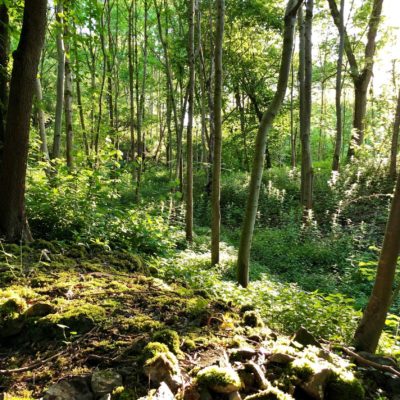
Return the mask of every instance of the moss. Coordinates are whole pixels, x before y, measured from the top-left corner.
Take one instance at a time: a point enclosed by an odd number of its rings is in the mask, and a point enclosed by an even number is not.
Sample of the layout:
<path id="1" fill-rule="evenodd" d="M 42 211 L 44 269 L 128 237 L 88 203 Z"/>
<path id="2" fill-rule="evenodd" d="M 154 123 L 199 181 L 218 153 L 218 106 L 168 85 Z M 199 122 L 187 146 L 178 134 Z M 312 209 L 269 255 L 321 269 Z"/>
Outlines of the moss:
<path id="1" fill-rule="evenodd" d="M 241 382 L 240 378 L 236 372 L 231 368 L 225 368 L 217 366 L 209 366 L 199 371 L 196 378 L 198 385 L 214 389 L 217 387 L 235 386 L 238 390 L 241 386 Z"/>
<path id="2" fill-rule="evenodd" d="M 325 398 L 328 400 L 334 400 L 339 398 L 342 400 L 363 400 L 365 397 L 365 392 L 363 387 L 361 383 L 350 371 L 344 371 L 340 373 L 336 372 L 328 383 L 325 393 L 326 394 Z"/>
<path id="3" fill-rule="evenodd" d="M 249 311 L 253 311 L 255 310 L 255 306 L 251 304 L 245 304 L 240 307 L 240 313 L 242 316 L 245 312 Z"/>
<path id="4" fill-rule="evenodd" d="M 57 243 L 44 240 L 40 239 L 38 239 L 36 240 L 30 244 L 30 247 L 37 250 L 47 250 L 51 253 L 54 254 L 60 251 L 60 249 Z"/>
<path id="5" fill-rule="evenodd" d="M 283 392 L 279 389 L 275 387 L 271 386 L 267 389 L 252 395 L 246 397 L 245 400 L 291 400 L 294 398 L 293 397 Z"/>
<path id="6" fill-rule="evenodd" d="M 133 333 L 150 332 L 159 329 L 163 327 L 162 323 L 156 320 L 145 314 L 140 314 L 134 316 L 130 318 L 123 318 L 118 321 L 118 324 L 121 331 L 127 333 Z"/>
<path id="7" fill-rule="evenodd" d="M 313 375 L 316 371 L 316 369 L 314 363 L 308 359 L 304 358 L 298 358 L 289 364 L 289 367 L 300 380 L 305 381 Z"/>
<path id="8" fill-rule="evenodd" d="M 161 353 L 167 353 L 169 350 L 167 346 L 163 343 L 157 342 L 151 342 L 147 344 L 143 350 L 143 358 L 146 360 L 152 358 L 158 354 Z"/>
<path id="9" fill-rule="evenodd" d="M 186 351 L 192 351 L 196 349 L 196 345 L 195 341 L 189 338 L 185 338 L 184 341 L 183 345 L 183 349 Z"/>
<path id="10" fill-rule="evenodd" d="M 88 255 L 86 248 L 82 245 L 77 245 L 75 246 L 69 247 L 66 251 L 66 255 L 69 257 L 78 259 L 82 259 L 87 257 Z"/>
<path id="11" fill-rule="evenodd" d="M 106 312 L 102 307 L 92 304 L 84 303 L 86 304 L 71 305 L 65 309 L 60 313 L 52 314 L 42 319 L 42 322 L 49 322 L 53 324 L 61 324 L 67 326 L 71 330 L 84 333 L 93 328 L 95 324 L 104 322 L 106 316 Z"/>
<path id="12" fill-rule="evenodd" d="M 249 310 L 244 312 L 243 317 L 243 323 L 245 326 L 256 327 L 261 327 L 265 326 L 260 315 L 257 311 L 256 311 Z"/>
<path id="13" fill-rule="evenodd" d="M 179 335 L 176 331 L 168 329 L 167 329 L 156 332 L 153 336 L 153 340 L 162 343 L 166 344 L 168 346 L 169 350 L 175 354 L 179 354 L 181 353 L 180 348 L 180 340 Z"/>
<path id="14" fill-rule="evenodd" d="M 12 318 L 16 316 L 21 313 L 26 308 L 26 304 L 25 300 L 19 297 L 15 297 L 9 299 L 2 304 L 0 306 L 0 319 L 10 318 L 11 317 Z"/>

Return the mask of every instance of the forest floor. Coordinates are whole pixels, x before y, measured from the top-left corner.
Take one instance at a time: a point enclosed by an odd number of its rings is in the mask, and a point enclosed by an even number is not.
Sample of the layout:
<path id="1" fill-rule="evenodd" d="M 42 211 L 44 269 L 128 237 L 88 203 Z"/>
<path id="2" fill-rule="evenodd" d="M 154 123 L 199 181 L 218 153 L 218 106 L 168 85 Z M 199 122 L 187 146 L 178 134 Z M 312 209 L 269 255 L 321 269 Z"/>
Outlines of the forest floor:
<path id="1" fill-rule="evenodd" d="M 69 399 L 88 400 L 97 398 L 136 399 L 144 395 L 146 399 L 249 399 L 400 399 L 400 376 L 395 361 L 387 357 L 362 355 L 362 364 L 368 359 L 378 365 L 356 365 L 343 348 L 327 341 L 318 340 L 303 328 L 293 336 L 286 336 L 267 328 L 251 298 L 240 305 L 217 296 L 206 286 L 192 285 L 189 278 L 177 280 L 162 272 L 151 263 L 145 263 L 141 257 L 122 252 L 113 252 L 101 247 L 88 248 L 38 240 L 30 246 L 2 245 L 0 251 L 0 391 L 5 399 Z M 176 266 L 177 260 L 163 260 Z M 154 387 L 158 392 L 147 394 Z"/>

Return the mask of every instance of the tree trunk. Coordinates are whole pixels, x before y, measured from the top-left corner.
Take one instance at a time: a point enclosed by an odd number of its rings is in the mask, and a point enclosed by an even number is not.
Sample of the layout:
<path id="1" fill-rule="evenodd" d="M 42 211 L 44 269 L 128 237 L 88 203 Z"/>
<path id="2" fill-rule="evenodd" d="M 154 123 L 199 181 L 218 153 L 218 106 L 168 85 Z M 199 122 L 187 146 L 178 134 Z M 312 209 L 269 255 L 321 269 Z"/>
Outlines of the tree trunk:
<path id="1" fill-rule="evenodd" d="M 387 314 L 391 301 L 393 289 L 393 285 L 398 255 L 400 251 L 400 179 L 398 178 L 389 216 L 388 220 L 383 244 L 380 256 L 375 282 L 370 299 L 355 333 L 354 340 L 356 349 L 369 352 L 374 353 L 377 347 L 382 331 L 384 327 Z"/>
<path id="2" fill-rule="evenodd" d="M 342 66 L 343 62 L 344 40 L 344 0 L 341 0 L 340 6 L 339 21 L 339 41 L 338 54 L 337 67 L 336 78 L 335 95 L 336 117 L 336 127 L 335 148 L 333 157 L 332 168 L 333 171 L 339 171 L 340 161 L 340 155 L 342 144 L 343 137 L 342 112 L 341 98 L 342 84 Z"/>
<path id="3" fill-rule="evenodd" d="M 29 141 L 30 119 L 39 63 L 45 36 L 46 26 L 47 0 L 25 1 L 22 29 L 18 46 L 13 56 L 14 60 L 10 86 L 10 92 L 4 146 L 4 154 L 2 168 L 0 176 L 0 235 L 9 241 L 32 240 L 25 214 L 25 186 Z"/>
<path id="4" fill-rule="evenodd" d="M 225 12 L 225 4 L 224 0 L 216 0 L 217 18 L 216 23 L 215 46 L 214 56 L 215 66 L 214 101 L 214 143 L 213 166 L 212 182 L 211 203 L 212 210 L 211 214 L 211 262 L 212 266 L 218 264 L 220 260 L 219 248 L 220 244 L 220 222 L 221 218 L 220 207 L 221 168 L 222 134 L 222 98 L 223 72 L 222 68 L 224 24 Z"/>
<path id="5" fill-rule="evenodd" d="M 391 146 L 390 164 L 389 175 L 393 180 L 396 178 L 397 172 L 397 164 L 398 142 L 399 137 L 400 119 L 400 89 L 397 100 L 396 112 L 393 126 Z"/>
<path id="6" fill-rule="evenodd" d="M 193 237 L 193 133 L 192 135 L 193 125 L 194 99 L 195 79 L 195 65 L 194 42 L 195 28 L 194 30 L 195 7 L 195 0 L 190 0 L 188 13 L 189 15 L 189 49 L 188 53 L 189 73 L 188 102 L 188 114 L 187 137 L 187 165 L 186 188 L 186 240 L 192 243 Z"/>
<path id="7" fill-rule="evenodd" d="M 5 134 L 5 130 L 8 101 L 8 62 L 10 41 L 9 32 L 9 22 L 8 7 L 4 4 L 0 6 L 0 167 L 1 169 L 1 164 L 3 149 Z"/>
<path id="8" fill-rule="evenodd" d="M 41 142 L 40 149 L 44 159 L 49 161 L 49 155 L 47 143 L 47 139 L 45 127 L 45 119 L 42 102 L 43 100 L 41 82 L 38 76 L 36 80 L 35 90 L 35 94 L 37 102 L 38 118 L 39 127 L 39 131 Z"/>
<path id="9" fill-rule="evenodd" d="M 57 56 L 58 60 L 57 83 L 57 96 L 56 103 L 55 122 L 53 146 L 52 154 L 52 158 L 55 159 L 60 157 L 61 136 L 62 128 L 62 117 L 63 111 L 65 68 L 65 53 L 63 33 L 63 0 L 58 0 L 56 8 L 56 20 L 58 25 L 57 42 Z"/>
<path id="10" fill-rule="evenodd" d="M 70 58 L 70 47 L 68 42 L 69 38 L 68 29 L 67 25 L 65 23 L 64 30 L 64 37 L 66 38 L 65 47 L 65 77 L 64 98 L 65 118 L 66 140 L 66 158 L 68 170 L 73 168 L 73 128 L 72 105 L 72 86 L 73 88 L 72 74 Z"/>
<path id="11" fill-rule="evenodd" d="M 313 176 L 310 139 L 311 129 L 311 111 L 312 99 L 311 95 L 312 73 L 312 42 L 311 44 L 312 26 L 313 0 L 306 0 L 306 14 L 303 22 L 302 9 L 299 10 L 300 46 L 299 52 L 300 56 L 299 67 L 300 99 L 300 126 L 301 148 L 301 202 L 306 216 L 312 208 L 312 194 Z"/>
<path id="12" fill-rule="evenodd" d="M 251 244 L 254 228 L 257 210 L 265 157 L 266 139 L 275 118 L 279 111 L 285 96 L 290 72 L 292 53 L 297 12 L 302 3 L 302 0 L 289 0 L 285 12 L 285 21 L 283 45 L 277 90 L 269 107 L 263 115 L 257 134 L 255 148 L 255 155 L 254 159 L 244 220 L 241 235 L 238 257 L 238 283 L 244 287 L 248 287 L 249 277 L 249 265 Z"/>

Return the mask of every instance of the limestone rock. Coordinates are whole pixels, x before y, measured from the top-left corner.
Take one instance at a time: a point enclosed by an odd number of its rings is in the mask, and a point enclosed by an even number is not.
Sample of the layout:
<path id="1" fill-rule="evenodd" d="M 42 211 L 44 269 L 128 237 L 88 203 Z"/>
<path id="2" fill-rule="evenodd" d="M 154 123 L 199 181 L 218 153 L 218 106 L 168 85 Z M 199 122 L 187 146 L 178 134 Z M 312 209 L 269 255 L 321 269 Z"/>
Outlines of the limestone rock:
<path id="1" fill-rule="evenodd" d="M 279 364 L 288 364 L 294 360 L 295 359 L 293 356 L 283 353 L 274 353 L 269 357 L 268 361 L 271 362 Z"/>
<path id="2" fill-rule="evenodd" d="M 325 368 L 311 376 L 307 381 L 301 385 L 302 389 L 311 397 L 316 400 L 324 400 L 324 391 L 329 379 L 332 375 L 332 370 L 328 368 Z"/>
<path id="3" fill-rule="evenodd" d="M 259 365 L 251 361 L 245 364 L 246 369 L 253 373 L 255 380 L 255 381 L 257 388 L 262 389 L 266 389 L 268 386 L 268 382 L 265 377 L 264 373 Z"/>
<path id="4" fill-rule="evenodd" d="M 228 394 L 237 391 L 241 388 L 242 384 L 239 376 L 235 370 L 230 366 L 228 367 L 210 366 L 201 370 L 197 375 L 197 381 L 200 386 L 210 389 L 215 392 Z"/>
<path id="5" fill-rule="evenodd" d="M 176 398 L 175 397 L 168 385 L 164 382 L 161 382 L 160 386 L 159 387 L 156 391 L 152 390 L 148 395 L 139 399 L 140 400 L 173 400 Z"/>
<path id="6" fill-rule="evenodd" d="M 109 370 L 102 370 L 94 371 L 92 375 L 91 382 L 91 386 L 93 391 L 96 396 L 103 396 L 107 394 L 112 392 L 115 388 L 123 385 L 122 378 L 120 374 L 110 368 Z"/>
<path id="7" fill-rule="evenodd" d="M 33 305 L 28 309 L 27 309 L 24 315 L 28 318 L 37 317 L 42 317 L 55 313 L 55 309 L 52 305 L 45 303 L 37 303 Z"/>

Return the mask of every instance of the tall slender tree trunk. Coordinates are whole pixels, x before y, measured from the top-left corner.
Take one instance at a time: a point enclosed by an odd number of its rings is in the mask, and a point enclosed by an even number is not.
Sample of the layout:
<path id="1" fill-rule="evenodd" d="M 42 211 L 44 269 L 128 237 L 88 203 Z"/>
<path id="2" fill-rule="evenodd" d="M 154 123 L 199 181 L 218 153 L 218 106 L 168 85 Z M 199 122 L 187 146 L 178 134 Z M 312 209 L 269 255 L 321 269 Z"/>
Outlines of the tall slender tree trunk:
<path id="1" fill-rule="evenodd" d="M 335 96 L 336 118 L 336 125 L 335 148 L 333 157 L 332 168 L 333 171 L 339 171 L 340 161 L 340 155 L 342 144 L 343 137 L 342 106 L 341 102 L 342 82 L 342 66 L 343 62 L 344 42 L 344 0 L 341 0 L 340 4 L 339 21 L 339 42 L 338 53 L 337 68 L 336 77 Z"/>
<path id="2" fill-rule="evenodd" d="M 385 322 L 388 310 L 390 306 L 392 297 L 394 280 L 398 257 L 400 250 L 400 179 L 398 178 L 388 220 L 383 244 L 380 256 L 375 282 L 370 299 L 364 311 L 363 316 L 357 328 L 354 338 L 356 349 L 374 353 L 377 347 Z"/>
<path id="3" fill-rule="evenodd" d="M 254 159 L 244 220 L 241 234 L 238 258 L 238 283 L 244 287 L 248 287 L 249 277 L 249 268 L 251 244 L 257 212 L 259 195 L 261 186 L 265 155 L 266 141 L 267 135 L 272 128 L 273 122 L 280 109 L 286 93 L 290 71 L 297 11 L 304 0 L 289 0 L 286 8 L 284 20 L 285 22 L 281 62 L 277 88 L 271 104 L 263 115 L 258 131 L 256 139 Z"/>
<path id="4" fill-rule="evenodd" d="M 130 160 L 133 161 L 135 160 L 135 125 L 134 120 L 135 120 L 134 97 L 134 75 L 133 52 L 133 24 L 132 22 L 133 18 L 133 14 L 134 0 L 132 0 L 128 8 L 128 62 L 129 84 L 129 112 L 130 120 L 129 118 L 130 138 Z"/>
<path id="5" fill-rule="evenodd" d="M 300 95 L 300 126 L 301 148 L 301 200 L 306 216 L 308 211 L 312 209 L 312 195 L 313 175 L 310 138 L 311 134 L 311 112 L 312 98 L 311 94 L 312 74 L 312 44 L 311 40 L 312 30 L 313 6 L 313 0 L 306 0 L 306 11 L 304 20 L 302 9 L 299 10 L 300 45 L 299 52 L 299 73 Z"/>
<path id="6" fill-rule="evenodd" d="M 45 118 L 44 114 L 42 101 L 43 101 L 42 89 L 41 82 L 39 77 L 37 77 L 35 87 L 35 95 L 37 102 L 37 111 L 38 115 L 39 133 L 41 142 L 40 149 L 44 159 L 49 161 L 49 153 L 47 143 L 47 139 L 45 125 Z"/>
<path id="7" fill-rule="evenodd" d="M 68 169 L 73 169 L 73 132 L 72 99 L 73 84 L 71 63 L 70 56 L 69 33 L 67 23 L 64 26 L 65 50 L 65 77 L 64 98 L 65 118 L 66 140 L 66 159 Z"/>
<path id="8" fill-rule="evenodd" d="M 295 48 L 294 44 L 293 49 L 291 67 L 291 75 L 290 98 L 290 133 L 291 155 L 291 167 L 293 170 L 296 166 L 296 135 L 294 117 L 294 88 L 295 82 L 294 75 L 294 68 L 293 57 Z"/>
<path id="9" fill-rule="evenodd" d="M 10 87 L 9 103 L 4 144 L 4 153 L 0 178 L 0 235 L 9 241 L 32 240 L 25 213 L 25 186 L 29 141 L 30 119 L 39 63 L 45 36 L 46 28 L 47 0 L 25 1 L 22 29 L 18 46 L 13 55 L 14 59 Z"/>
<path id="10" fill-rule="evenodd" d="M 63 33 L 64 18 L 63 17 L 63 0 L 58 0 L 56 7 L 56 20 L 58 25 L 57 40 L 57 57 L 58 61 L 57 82 L 57 93 L 56 106 L 55 119 L 54 136 L 52 154 L 53 159 L 61 157 L 60 156 L 61 138 L 64 94 L 65 72 L 65 53 Z"/>
<path id="11" fill-rule="evenodd" d="M 391 148 L 390 162 L 389 175 L 394 181 L 397 175 L 397 164 L 398 144 L 399 140 L 400 120 L 400 89 L 397 98 L 397 103 L 395 117 L 393 125 L 392 135 Z"/>
<path id="12" fill-rule="evenodd" d="M 3 149 L 5 134 L 8 99 L 8 65 L 10 41 L 9 32 L 9 20 L 8 7 L 3 3 L 0 7 L 0 170 L 1 168 L 1 164 Z"/>
<path id="13" fill-rule="evenodd" d="M 189 24 L 189 47 L 188 51 L 189 75 L 188 100 L 188 114 L 187 137 L 187 165 L 186 188 L 186 240 L 192 243 L 193 237 L 193 132 L 192 134 L 193 126 L 194 100 L 195 80 L 195 68 L 194 39 L 195 31 L 194 25 L 195 13 L 195 0 L 191 0 L 188 4 Z"/>

